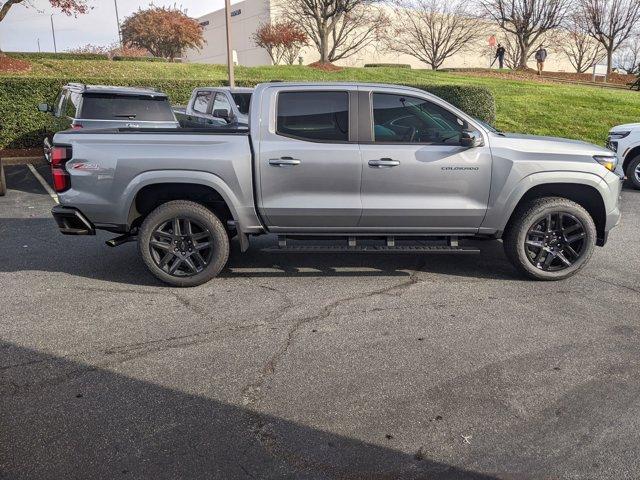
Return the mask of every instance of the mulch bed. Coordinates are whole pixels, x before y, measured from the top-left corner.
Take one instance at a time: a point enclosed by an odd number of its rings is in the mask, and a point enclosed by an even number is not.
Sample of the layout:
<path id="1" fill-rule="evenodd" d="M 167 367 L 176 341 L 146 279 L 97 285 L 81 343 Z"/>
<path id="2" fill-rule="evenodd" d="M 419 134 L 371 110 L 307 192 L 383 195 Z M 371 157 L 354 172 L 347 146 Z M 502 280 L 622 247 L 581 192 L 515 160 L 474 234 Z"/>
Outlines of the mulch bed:
<path id="1" fill-rule="evenodd" d="M 0 158 L 19 157 L 34 157 L 43 155 L 43 148 L 32 148 L 30 149 L 0 149 Z"/>
<path id="2" fill-rule="evenodd" d="M 343 68 L 335 65 L 331 63 L 327 63 L 315 62 L 311 64 L 309 64 L 309 67 L 326 72 L 338 72 L 343 70 Z"/>
<path id="3" fill-rule="evenodd" d="M 545 71 L 542 76 L 537 75 L 536 71 L 532 69 L 520 70 L 474 69 L 451 69 L 450 71 L 454 73 L 463 73 L 467 75 L 486 77 L 493 77 L 508 80 L 531 80 L 546 83 L 553 82 L 557 80 L 568 82 L 585 83 L 592 83 L 592 73 L 559 72 Z M 625 75 L 613 73 L 609 77 L 607 81 L 607 85 L 627 86 L 627 84 L 632 83 L 638 78 L 634 75 Z M 604 83 L 600 77 L 595 84 L 600 85 Z"/>
<path id="4" fill-rule="evenodd" d="M 0 53 L 0 72 L 23 72 L 31 70 L 31 64 L 28 62 L 20 59 L 12 58 Z"/>

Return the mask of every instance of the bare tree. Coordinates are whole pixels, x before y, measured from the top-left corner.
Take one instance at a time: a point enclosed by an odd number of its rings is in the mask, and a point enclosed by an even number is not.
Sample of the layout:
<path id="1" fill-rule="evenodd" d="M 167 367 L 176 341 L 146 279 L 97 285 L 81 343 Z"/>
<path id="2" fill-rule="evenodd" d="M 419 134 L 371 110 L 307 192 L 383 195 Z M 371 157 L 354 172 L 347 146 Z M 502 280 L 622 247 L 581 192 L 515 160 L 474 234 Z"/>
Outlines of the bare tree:
<path id="1" fill-rule="evenodd" d="M 533 46 L 547 32 L 560 26 L 565 16 L 568 5 L 568 0 L 479 0 L 488 17 L 497 22 L 504 31 L 512 34 L 517 42 L 518 52 L 517 68 L 525 68 Z"/>
<path id="2" fill-rule="evenodd" d="M 283 0 L 280 6 L 281 13 L 285 18 L 300 27 L 307 35 L 319 53 L 321 63 L 333 62 L 356 54 L 377 39 L 388 21 L 382 10 L 375 5 L 375 1 L 367 0 Z"/>
<path id="3" fill-rule="evenodd" d="M 469 2 L 464 0 L 394 0 L 394 28 L 389 31 L 385 39 L 388 49 L 393 51 L 410 55 L 429 65 L 434 70 L 438 69 L 446 59 L 467 48 L 472 41 L 478 38 L 482 34 L 483 30 L 480 20 L 472 15 L 469 6 Z"/>
<path id="4" fill-rule="evenodd" d="M 607 72 L 611 74 L 613 63 L 613 55 L 624 42 L 632 35 L 640 20 L 640 0 L 580 0 L 579 12 L 589 35 L 599 42 L 605 50 L 607 58 Z"/>
<path id="5" fill-rule="evenodd" d="M 593 39 L 589 34 L 579 15 L 573 14 L 568 17 L 565 25 L 565 29 L 557 35 L 555 42 L 566 56 L 571 64 L 575 69 L 577 73 L 586 73 L 590 68 L 604 57 L 604 50 L 601 44 Z"/>
<path id="6" fill-rule="evenodd" d="M 615 55 L 613 62 L 616 67 L 624 69 L 631 74 L 640 73 L 640 34 L 629 39 L 625 45 L 621 47 Z"/>

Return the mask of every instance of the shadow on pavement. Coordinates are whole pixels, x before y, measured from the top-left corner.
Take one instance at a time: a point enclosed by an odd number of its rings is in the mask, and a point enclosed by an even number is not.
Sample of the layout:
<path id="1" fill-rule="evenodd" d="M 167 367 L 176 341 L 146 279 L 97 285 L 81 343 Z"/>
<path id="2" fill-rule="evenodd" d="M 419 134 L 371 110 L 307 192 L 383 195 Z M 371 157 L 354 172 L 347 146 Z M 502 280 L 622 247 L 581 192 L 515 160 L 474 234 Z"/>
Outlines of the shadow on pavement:
<path id="1" fill-rule="evenodd" d="M 237 242 L 232 242 L 232 251 L 227 269 L 220 275 L 225 278 L 242 277 L 348 277 L 407 276 L 416 270 L 465 277 L 511 280 L 520 279 L 505 259 L 500 242 L 475 242 L 482 250 L 481 255 L 460 255 L 438 254 L 427 255 L 325 254 L 283 254 L 263 252 L 259 249 L 275 244 L 273 235 L 253 239 L 251 249 L 244 254 L 240 253 Z M 100 232 L 96 237 L 76 237 L 64 236 L 59 233 L 53 219 L 45 218 L 0 218 L 0 272 L 14 272 L 28 270 L 58 272 L 95 279 L 138 285 L 160 285 L 145 268 L 133 243 L 114 248 L 106 247 L 103 242 L 114 235 Z"/>
<path id="2" fill-rule="evenodd" d="M 420 479 L 491 480 L 495 477 L 473 472 L 327 432 L 218 401 L 216 397 L 216 373 L 213 365 L 207 396 L 190 394 L 132 378 L 96 367 L 35 351 L 0 341 L 3 362 L 0 395 L 3 407 L 0 412 L 0 479 L 81 478 L 92 479 L 135 478 L 226 479 L 333 479 Z M 112 359 L 111 365 L 115 367 L 119 359 Z"/>

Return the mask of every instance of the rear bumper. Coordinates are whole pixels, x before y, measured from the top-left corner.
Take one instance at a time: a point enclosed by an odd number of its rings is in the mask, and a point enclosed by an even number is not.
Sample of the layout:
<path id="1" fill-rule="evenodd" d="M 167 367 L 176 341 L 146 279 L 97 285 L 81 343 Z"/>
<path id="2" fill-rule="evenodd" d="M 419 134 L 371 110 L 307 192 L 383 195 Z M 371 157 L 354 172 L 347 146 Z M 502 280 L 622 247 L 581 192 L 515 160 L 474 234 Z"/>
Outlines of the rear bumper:
<path id="1" fill-rule="evenodd" d="M 67 235 L 95 235 L 95 226 L 78 210 L 74 208 L 58 205 L 52 208 L 52 215 L 55 219 L 61 233 Z"/>

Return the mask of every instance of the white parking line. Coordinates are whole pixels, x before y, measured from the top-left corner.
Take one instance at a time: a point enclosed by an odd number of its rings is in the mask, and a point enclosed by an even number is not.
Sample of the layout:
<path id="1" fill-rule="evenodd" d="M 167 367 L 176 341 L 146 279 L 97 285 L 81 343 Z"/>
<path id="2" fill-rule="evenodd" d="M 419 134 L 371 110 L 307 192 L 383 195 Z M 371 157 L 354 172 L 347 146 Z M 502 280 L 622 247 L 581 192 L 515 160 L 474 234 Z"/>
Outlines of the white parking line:
<path id="1" fill-rule="evenodd" d="M 59 204 L 59 200 L 57 195 L 47 182 L 39 173 L 31 163 L 26 164 L 34 176 L 39 182 L 56 204 Z"/>

